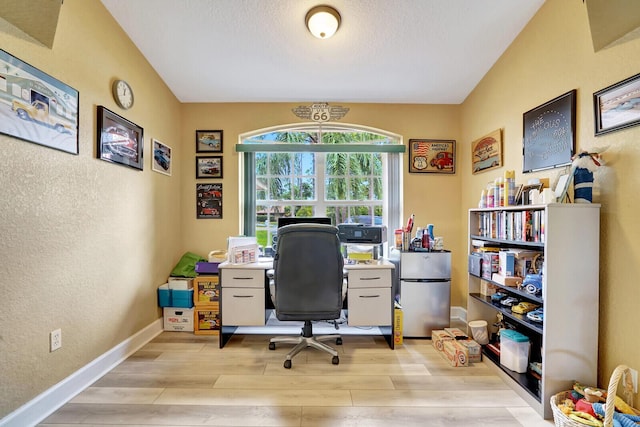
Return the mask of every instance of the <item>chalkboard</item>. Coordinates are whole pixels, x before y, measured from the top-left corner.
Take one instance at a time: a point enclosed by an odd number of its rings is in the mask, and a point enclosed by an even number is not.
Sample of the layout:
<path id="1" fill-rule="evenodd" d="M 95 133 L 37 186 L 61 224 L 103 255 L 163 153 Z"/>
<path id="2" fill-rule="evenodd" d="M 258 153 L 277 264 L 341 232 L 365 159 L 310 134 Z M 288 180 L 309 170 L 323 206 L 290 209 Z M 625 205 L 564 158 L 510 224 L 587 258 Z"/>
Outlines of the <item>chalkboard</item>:
<path id="1" fill-rule="evenodd" d="M 523 173 L 563 166 L 570 164 L 572 156 L 575 152 L 576 120 L 575 116 L 576 104 L 576 91 L 575 89 L 554 99 L 523 114 Z"/>

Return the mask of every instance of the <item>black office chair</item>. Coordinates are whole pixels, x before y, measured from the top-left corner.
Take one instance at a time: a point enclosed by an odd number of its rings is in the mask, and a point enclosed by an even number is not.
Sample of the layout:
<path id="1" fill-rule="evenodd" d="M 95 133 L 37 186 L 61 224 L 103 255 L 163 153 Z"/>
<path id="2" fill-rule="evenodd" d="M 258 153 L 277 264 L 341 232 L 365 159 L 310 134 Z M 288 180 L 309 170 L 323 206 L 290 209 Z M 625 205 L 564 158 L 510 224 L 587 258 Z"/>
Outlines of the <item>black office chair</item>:
<path id="1" fill-rule="evenodd" d="M 276 319 L 287 321 L 304 321 L 301 336 L 274 337 L 270 340 L 269 349 L 274 351 L 276 343 L 291 343 L 296 345 L 287 355 L 284 364 L 284 368 L 291 369 L 291 359 L 304 348 L 311 347 L 332 354 L 332 364 L 339 364 L 338 352 L 322 341 L 335 339 L 338 345 L 342 344 L 342 338 L 337 334 L 313 337 L 312 321 L 340 319 L 343 302 L 343 288 L 345 280 L 344 265 L 337 228 L 331 225 L 309 224 L 296 224 L 278 228 L 278 242 L 272 270 L 269 275 L 272 282 Z"/>

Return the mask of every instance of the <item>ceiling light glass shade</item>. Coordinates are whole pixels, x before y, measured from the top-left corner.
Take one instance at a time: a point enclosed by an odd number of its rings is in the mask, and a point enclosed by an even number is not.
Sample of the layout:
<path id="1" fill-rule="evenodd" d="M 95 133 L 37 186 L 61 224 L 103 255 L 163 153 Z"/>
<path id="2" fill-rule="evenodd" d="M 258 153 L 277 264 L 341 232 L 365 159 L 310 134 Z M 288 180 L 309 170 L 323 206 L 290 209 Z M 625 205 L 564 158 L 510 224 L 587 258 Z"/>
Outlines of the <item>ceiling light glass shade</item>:
<path id="1" fill-rule="evenodd" d="M 310 32 L 317 38 L 324 39 L 331 37 L 337 30 L 340 24 L 340 14 L 334 8 L 327 6 L 316 6 L 309 11 L 306 16 L 306 24 Z"/>

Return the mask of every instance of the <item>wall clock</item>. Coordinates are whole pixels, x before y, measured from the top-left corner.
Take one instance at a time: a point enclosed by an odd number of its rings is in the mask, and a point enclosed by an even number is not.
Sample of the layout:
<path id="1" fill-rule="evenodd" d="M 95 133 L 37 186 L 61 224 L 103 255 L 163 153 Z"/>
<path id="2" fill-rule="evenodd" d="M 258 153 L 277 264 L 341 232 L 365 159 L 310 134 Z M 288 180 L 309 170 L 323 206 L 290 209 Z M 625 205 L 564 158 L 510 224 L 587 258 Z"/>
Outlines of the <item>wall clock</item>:
<path id="1" fill-rule="evenodd" d="M 126 81 L 122 80 L 115 80 L 112 86 L 113 97 L 116 102 L 118 106 L 126 110 L 132 107 L 134 103 L 134 95 L 132 90 L 130 86 Z"/>

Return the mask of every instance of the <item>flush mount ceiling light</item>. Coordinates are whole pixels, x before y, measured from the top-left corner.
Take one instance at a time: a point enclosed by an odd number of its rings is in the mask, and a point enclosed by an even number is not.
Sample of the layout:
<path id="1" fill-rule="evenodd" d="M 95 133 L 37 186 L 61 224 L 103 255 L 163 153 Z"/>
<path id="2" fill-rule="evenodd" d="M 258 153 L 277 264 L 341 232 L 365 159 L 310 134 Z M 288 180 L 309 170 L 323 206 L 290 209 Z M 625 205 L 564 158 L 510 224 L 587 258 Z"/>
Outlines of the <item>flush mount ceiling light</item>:
<path id="1" fill-rule="evenodd" d="M 341 19 L 340 15 L 337 10 L 329 6 L 321 5 L 313 8 L 306 14 L 306 25 L 310 32 L 316 37 L 322 39 L 330 38 L 335 33 L 339 27 Z"/>

